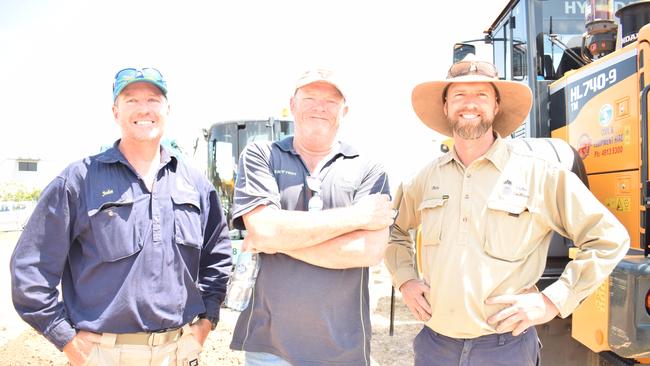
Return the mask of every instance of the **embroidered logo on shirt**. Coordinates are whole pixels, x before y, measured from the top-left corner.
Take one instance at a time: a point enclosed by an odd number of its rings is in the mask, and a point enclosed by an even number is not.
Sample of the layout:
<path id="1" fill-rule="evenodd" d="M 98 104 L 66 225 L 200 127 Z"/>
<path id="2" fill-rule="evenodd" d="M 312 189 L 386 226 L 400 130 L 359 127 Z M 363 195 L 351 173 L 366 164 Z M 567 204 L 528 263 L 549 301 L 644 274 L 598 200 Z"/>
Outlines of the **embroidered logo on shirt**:
<path id="1" fill-rule="evenodd" d="M 512 195 L 512 188 L 510 183 L 510 185 L 505 182 L 504 182 L 502 190 L 502 194 L 505 196 L 509 196 Z"/>
<path id="2" fill-rule="evenodd" d="M 275 171 L 274 169 L 274 174 L 277 175 L 285 175 L 296 176 L 297 174 L 298 173 L 282 169 L 276 169 Z"/>
<path id="3" fill-rule="evenodd" d="M 108 195 L 112 194 L 115 192 L 111 189 L 106 189 L 108 190 L 105 190 L 101 192 L 103 198 L 104 197 Z"/>
<path id="4" fill-rule="evenodd" d="M 439 186 L 433 185 L 431 189 L 434 190 L 439 190 Z"/>

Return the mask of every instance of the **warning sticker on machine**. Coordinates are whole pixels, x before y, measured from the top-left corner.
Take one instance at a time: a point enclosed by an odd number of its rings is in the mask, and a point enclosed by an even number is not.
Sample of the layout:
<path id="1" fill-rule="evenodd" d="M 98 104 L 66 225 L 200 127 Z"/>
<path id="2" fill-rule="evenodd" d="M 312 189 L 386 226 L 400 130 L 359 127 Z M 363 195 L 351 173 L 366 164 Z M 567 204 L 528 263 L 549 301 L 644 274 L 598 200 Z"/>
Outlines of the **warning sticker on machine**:
<path id="1" fill-rule="evenodd" d="M 631 197 L 615 197 L 613 198 L 609 198 L 605 201 L 605 205 L 610 211 L 629 212 L 631 209 Z"/>

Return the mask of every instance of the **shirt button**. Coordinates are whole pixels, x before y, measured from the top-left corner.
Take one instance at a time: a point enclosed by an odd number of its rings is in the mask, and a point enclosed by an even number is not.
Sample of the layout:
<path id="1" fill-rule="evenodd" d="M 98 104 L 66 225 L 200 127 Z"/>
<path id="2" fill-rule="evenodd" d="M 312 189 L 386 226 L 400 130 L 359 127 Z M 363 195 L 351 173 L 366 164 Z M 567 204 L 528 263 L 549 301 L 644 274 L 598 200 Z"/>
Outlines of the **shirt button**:
<path id="1" fill-rule="evenodd" d="M 463 217 L 462 220 L 463 223 L 467 223 L 468 220 L 467 217 Z"/>

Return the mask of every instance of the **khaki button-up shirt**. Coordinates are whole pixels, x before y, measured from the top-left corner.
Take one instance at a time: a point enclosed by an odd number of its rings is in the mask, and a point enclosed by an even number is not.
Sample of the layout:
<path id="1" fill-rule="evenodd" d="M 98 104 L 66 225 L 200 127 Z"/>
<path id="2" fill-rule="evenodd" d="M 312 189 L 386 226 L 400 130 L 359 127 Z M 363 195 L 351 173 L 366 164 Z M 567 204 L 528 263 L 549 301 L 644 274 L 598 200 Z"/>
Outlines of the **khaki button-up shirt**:
<path id="1" fill-rule="evenodd" d="M 392 274 L 394 286 L 398 288 L 405 282 L 419 277 L 414 265 L 413 241 L 408 231 L 422 225 L 422 239 L 421 254 L 423 279 L 431 288 L 429 299 L 433 314 L 426 325 L 439 333 L 456 338 L 472 338 L 496 332 L 495 328 L 487 323 L 488 317 L 505 307 L 501 305 L 485 305 L 485 299 L 498 295 L 521 293 L 533 287 L 543 273 L 552 232 L 556 232 L 572 240 L 580 250 L 575 259 L 569 262 L 559 280 L 542 291 L 558 308 L 562 317 L 568 316 L 586 296 L 599 286 L 625 254 L 629 246 L 629 235 L 620 222 L 600 203 L 574 174 L 554 164 L 525 152 L 516 151 L 499 137 L 485 155 L 464 168 L 454 150 L 429 164 L 410 181 L 401 185 L 393 205 L 399 210 L 384 261 Z"/>

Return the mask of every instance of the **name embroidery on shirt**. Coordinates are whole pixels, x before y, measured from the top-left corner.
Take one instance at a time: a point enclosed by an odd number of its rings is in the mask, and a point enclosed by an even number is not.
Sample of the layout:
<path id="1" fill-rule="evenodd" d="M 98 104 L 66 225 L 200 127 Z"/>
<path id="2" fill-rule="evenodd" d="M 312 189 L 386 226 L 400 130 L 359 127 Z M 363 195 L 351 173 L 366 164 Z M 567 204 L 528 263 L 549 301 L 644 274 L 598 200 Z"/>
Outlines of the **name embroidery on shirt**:
<path id="1" fill-rule="evenodd" d="M 111 189 L 106 189 L 108 190 L 103 190 L 101 193 L 103 198 L 104 197 L 108 195 L 112 194 L 115 192 Z"/>

